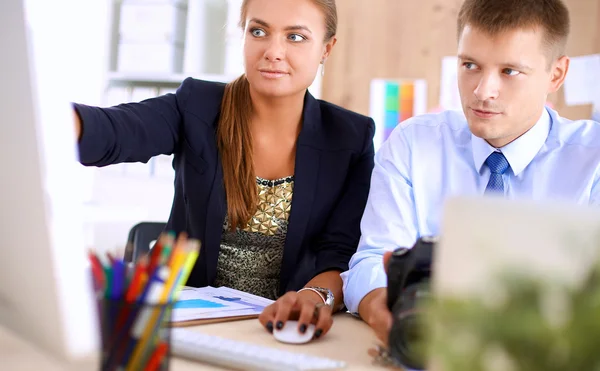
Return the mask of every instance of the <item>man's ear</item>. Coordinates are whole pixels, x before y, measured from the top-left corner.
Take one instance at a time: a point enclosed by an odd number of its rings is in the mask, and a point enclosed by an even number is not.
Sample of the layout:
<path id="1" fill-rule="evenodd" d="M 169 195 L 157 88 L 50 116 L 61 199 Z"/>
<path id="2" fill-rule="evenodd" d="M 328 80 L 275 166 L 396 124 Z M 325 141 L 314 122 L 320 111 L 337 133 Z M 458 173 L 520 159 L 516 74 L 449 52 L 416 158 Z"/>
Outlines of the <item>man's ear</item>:
<path id="1" fill-rule="evenodd" d="M 549 93 L 553 93 L 559 90 L 564 82 L 569 69 L 570 59 L 568 56 L 563 56 L 556 60 L 551 67 L 551 78 L 549 90 Z"/>

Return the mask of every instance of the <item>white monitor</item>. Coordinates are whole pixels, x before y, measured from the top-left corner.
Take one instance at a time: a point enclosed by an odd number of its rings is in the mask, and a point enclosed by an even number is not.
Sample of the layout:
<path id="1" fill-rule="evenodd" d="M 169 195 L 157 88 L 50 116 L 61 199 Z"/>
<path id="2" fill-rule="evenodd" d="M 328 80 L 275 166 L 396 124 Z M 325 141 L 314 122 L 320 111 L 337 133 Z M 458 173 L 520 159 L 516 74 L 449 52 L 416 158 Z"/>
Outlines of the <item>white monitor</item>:
<path id="1" fill-rule="evenodd" d="M 70 53 L 77 53 L 76 46 L 71 44 L 69 34 L 78 31 L 69 28 L 59 20 L 40 22 L 44 17 L 50 17 L 45 8 L 64 5 L 59 1 L 33 1 L 27 8 L 25 0 L 1 0 L 0 5 L 0 20 L 3 30 L 0 34 L 0 75 L 0 113 L 1 117 L 0 154 L 0 216 L 0 326 L 6 327 L 58 359 L 71 362 L 95 359 L 99 350 L 98 324 L 90 277 L 87 270 L 87 256 L 83 246 L 82 211 L 82 193 L 77 174 L 77 155 L 72 113 L 65 88 L 70 77 L 67 63 Z"/>
<path id="2" fill-rule="evenodd" d="M 447 201 L 444 211 L 439 245 L 435 252 L 433 269 L 435 290 L 442 295 L 480 297 L 493 294 L 498 277 L 510 270 L 528 274 L 549 282 L 560 282 L 567 285 L 577 285 L 600 257 L 600 208 L 553 201 L 521 201 L 479 197 L 456 197 Z"/>

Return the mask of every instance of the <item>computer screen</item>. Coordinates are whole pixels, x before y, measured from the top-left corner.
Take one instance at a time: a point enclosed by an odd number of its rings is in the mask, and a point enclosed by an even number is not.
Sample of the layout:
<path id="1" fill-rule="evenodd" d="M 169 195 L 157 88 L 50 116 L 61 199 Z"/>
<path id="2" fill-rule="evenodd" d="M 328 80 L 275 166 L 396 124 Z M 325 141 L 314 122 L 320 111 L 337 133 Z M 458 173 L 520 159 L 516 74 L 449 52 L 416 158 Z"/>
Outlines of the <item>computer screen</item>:
<path id="1" fill-rule="evenodd" d="M 471 296 L 480 297 L 497 293 L 496 289 L 504 275 L 519 273 L 543 282 L 574 287 L 585 278 L 590 270 L 599 260 L 598 237 L 600 233 L 600 209 L 584 205 L 578 205 L 567 201 L 511 200 L 497 197 L 457 196 L 449 199 L 445 204 L 441 231 L 441 238 L 434 265 L 434 286 L 441 295 Z"/>
<path id="2" fill-rule="evenodd" d="M 58 358 L 71 361 L 93 357 L 98 350 L 98 322 L 91 281 L 88 271 L 82 224 L 83 207 L 82 192 L 77 175 L 77 152 L 72 113 L 67 90 L 70 78 L 68 58 L 78 51 L 70 42 L 72 33 L 77 32 L 59 19 L 51 19 L 50 7 L 64 7 L 62 11 L 69 11 L 67 1 L 51 1 L 1 0 L 0 5 L 0 20 L 3 30 L 0 34 L 0 74 L 0 112 L 2 116 L 0 140 L 0 218 L 0 326 L 4 326 Z"/>

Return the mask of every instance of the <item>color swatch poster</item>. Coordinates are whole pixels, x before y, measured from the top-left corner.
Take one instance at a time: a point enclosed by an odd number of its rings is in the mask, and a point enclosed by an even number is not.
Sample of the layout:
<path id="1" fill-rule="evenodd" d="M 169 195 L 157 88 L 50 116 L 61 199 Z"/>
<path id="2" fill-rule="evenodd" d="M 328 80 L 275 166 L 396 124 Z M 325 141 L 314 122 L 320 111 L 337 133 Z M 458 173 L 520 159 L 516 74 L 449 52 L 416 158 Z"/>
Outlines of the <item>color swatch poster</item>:
<path id="1" fill-rule="evenodd" d="M 426 81 L 421 79 L 416 80 L 400 79 L 402 80 L 382 79 L 375 79 L 371 81 L 370 90 L 370 110 L 369 114 L 375 122 L 376 126 L 376 131 L 374 141 L 375 150 L 377 150 L 389 136 L 396 126 L 403 121 L 411 117 L 422 114 L 427 113 L 427 85 Z"/>

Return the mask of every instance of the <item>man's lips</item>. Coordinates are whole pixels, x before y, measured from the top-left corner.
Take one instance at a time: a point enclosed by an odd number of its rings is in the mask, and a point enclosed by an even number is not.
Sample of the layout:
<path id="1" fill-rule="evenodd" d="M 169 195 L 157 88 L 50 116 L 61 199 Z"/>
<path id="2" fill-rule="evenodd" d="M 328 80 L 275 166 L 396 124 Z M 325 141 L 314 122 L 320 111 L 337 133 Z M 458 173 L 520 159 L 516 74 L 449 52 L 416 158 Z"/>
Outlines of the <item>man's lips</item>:
<path id="1" fill-rule="evenodd" d="M 472 108 L 471 109 L 476 116 L 484 118 L 488 118 L 493 117 L 500 114 L 501 113 L 493 111 L 485 110 L 484 110 Z"/>

